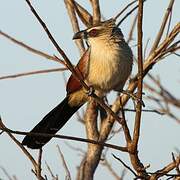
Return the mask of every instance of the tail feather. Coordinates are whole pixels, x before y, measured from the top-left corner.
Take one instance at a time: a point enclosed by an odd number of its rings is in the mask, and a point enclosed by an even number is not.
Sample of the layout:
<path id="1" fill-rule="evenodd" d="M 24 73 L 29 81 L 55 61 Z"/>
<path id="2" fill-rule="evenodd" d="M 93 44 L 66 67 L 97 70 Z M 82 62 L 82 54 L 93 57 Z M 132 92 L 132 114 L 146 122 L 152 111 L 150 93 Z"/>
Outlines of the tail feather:
<path id="1" fill-rule="evenodd" d="M 53 134 L 58 133 L 56 132 L 60 130 L 69 119 L 81 106 L 82 105 L 77 106 L 73 106 L 73 107 L 68 104 L 68 97 L 66 97 L 63 101 L 52 110 L 29 132 L 38 133 L 42 133 Z M 40 148 L 48 142 L 51 138 L 51 137 L 36 136 L 32 136 L 28 135 L 23 139 L 22 144 L 27 146 L 28 147 L 34 149 L 38 149 Z"/>

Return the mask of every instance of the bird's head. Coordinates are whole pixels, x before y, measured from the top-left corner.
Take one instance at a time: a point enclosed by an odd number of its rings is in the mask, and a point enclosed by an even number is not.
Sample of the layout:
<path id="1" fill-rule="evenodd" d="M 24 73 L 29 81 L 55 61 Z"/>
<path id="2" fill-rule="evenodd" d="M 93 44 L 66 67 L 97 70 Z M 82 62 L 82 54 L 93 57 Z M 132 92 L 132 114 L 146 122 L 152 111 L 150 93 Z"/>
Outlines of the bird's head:
<path id="1" fill-rule="evenodd" d="M 120 31 L 119 27 L 118 29 L 115 23 L 115 20 L 113 19 L 108 20 L 103 22 L 101 22 L 97 25 L 93 26 L 89 28 L 78 32 L 74 34 L 73 39 L 84 39 L 89 41 L 87 42 L 89 42 L 93 41 L 97 39 L 105 39 L 103 38 L 108 39 L 113 35 L 114 31 L 115 30 L 119 29 Z M 122 33 L 121 34 L 123 37 Z"/>

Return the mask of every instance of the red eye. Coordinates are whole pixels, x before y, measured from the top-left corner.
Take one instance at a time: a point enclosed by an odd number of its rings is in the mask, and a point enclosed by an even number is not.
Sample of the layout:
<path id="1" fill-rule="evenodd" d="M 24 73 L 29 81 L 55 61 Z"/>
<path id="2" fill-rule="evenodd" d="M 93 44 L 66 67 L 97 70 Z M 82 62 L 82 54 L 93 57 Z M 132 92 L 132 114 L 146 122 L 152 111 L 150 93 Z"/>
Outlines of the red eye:
<path id="1" fill-rule="evenodd" d="M 89 33 L 90 38 L 91 37 L 93 37 L 97 36 L 98 32 L 98 30 L 96 29 L 92 29 Z"/>

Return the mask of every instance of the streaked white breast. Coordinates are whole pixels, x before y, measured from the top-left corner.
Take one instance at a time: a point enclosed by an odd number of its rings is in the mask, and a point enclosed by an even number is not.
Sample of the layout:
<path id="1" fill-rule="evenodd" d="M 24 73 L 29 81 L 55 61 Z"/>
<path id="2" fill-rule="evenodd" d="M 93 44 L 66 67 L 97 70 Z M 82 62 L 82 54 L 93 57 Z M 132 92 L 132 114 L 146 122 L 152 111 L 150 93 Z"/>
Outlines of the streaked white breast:
<path id="1" fill-rule="evenodd" d="M 113 89 L 118 91 L 122 90 L 123 87 L 127 79 L 131 72 L 132 66 L 132 54 L 130 49 L 126 43 L 119 45 L 118 43 L 114 43 L 114 42 L 96 39 L 94 39 L 90 42 L 91 44 L 91 50 L 90 61 L 88 77 L 87 79 L 89 84 L 93 86 L 95 89 L 105 91 L 107 92 Z"/>

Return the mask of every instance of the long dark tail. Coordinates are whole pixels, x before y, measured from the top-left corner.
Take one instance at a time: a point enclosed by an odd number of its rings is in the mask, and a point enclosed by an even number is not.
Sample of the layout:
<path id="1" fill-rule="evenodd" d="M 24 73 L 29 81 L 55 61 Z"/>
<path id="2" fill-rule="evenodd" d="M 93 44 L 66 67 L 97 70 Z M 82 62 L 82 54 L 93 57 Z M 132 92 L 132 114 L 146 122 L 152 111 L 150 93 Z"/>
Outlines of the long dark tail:
<path id="1" fill-rule="evenodd" d="M 68 103 L 68 97 L 66 97 L 63 101 L 45 116 L 30 132 L 37 133 L 43 133 L 54 134 L 58 132 L 70 118 L 81 106 L 82 105 L 71 107 Z M 30 136 L 28 135 L 23 139 L 22 144 L 25 145 L 30 148 L 34 149 L 38 149 L 40 148 L 48 142 L 51 138 L 52 137 L 34 136 Z"/>

